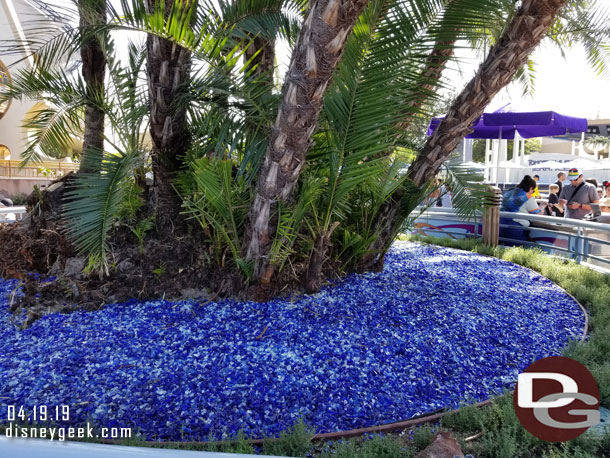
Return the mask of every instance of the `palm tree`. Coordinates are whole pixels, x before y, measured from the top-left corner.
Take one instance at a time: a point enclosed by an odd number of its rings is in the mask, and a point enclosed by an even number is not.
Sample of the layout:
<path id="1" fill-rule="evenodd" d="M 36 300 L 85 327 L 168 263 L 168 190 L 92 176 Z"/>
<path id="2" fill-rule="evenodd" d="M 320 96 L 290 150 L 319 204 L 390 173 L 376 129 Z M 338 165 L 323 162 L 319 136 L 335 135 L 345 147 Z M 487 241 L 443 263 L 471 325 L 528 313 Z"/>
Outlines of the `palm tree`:
<path id="1" fill-rule="evenodd" d="M 428 140 L 407 172 L 408 180 L 417 188 L 422 188 L 435 177 L 441 166 L 450 156 L 458 144 L 471 130 L 470 125 L 482 114 L 484 109 L 498 92 L 512 81 L 516 73 L 526 62 L 529 55 L 546 35 L 557 14 L 565 4 L 565 0 L 524 0 L 498 41 L 492 48 L 474 77 L 457 97 L 439 128 Z M 407 187 L 403 187 L 393 194 L 380 213 L 384 216 L 381 235 L 376 243 L 377 252 L 369 258 L 367 267 L 376 264 L 378 268 L 382 265 L 384 255 L 402 225 L 404 219 L 413 209 L 418 202 L 413 202 L 412 193 Z"/>
<path id="2" fill-rule="evenodd" d="M 191 70 L 191 54 L 190 50 L 157 35 L 148 34 L 147 39 L 147 76 L 149 87 L 150 119 L 150 131 L 152 143 L 153 197 L 157 214 L 158 225 L 165 230 L 172 232 L 179 213 L 181 202 L 172 185 L 180 166 L 180 155 L 185 154 L 189 146 L 189 134 L 186 121 L 187 107 L 173 102 L 189 83 Z M 183 27 L 189 28 L 190 19 L 195 11 L 196 2 L 175 3 L 169 2 L 160 4 L 155 0 L 145 0 L 149 13 L 165 20 L 173 14 L 174 23 L 182 23 Z"/>
<path id="3" fill-rule="evenodd" d="M 433 100 L 440 83 L 440 71 L 451 56 L 456 37 L 473 37 L 500 10 L 504 0 L 371 0 L 351 26 L 335 16 L 335 2 L 311 3 L 298 40 L 281 96 L 262 87 L 241 65 L 244 52 L 261 31 L 235 22 L 193 17 L 191 9 L 146 9 L 136 1 L 133 10 L 111 15 L 107 30 L 117 27 L 141 30 L 159 38 L 147 41 L 152 94 L 166 121 L 156 125 L 159 144 L 173 132 L 173 122 L 180 109 L 186 109 L 184 125 L 193 142 L 167 152 L 175 162 L 171 169 L 160 162 L 155 166 L 155 179 L 175 202 L 164 218 L 183 205 L 183 214 L 199 223 L 209 242 L 202 242 L 220 267 L 237 267 L 260 283 L 269 281 L 273 272 L 290 264 L 311 291 L 319 287 L 325 265 L 346 273 L 355 268 L 368 269 L 383 262 L 382 254 L 413 209 L 429 191 L 425 181 L 416 184 L 413 176 L 403 174 L 396 152 L 414 146 L 396 128 L 425 113 L 427 100 Z M 106 154 L 99 180 L 104 181 L 103 192 L 96 191 L 95 182 L 80 182 L 67 209 L 78 230 L 72 233 L 81 248 L 103 262 L 107 258 L 109 229 L 121 200 L 109 199 L 111 191 L 119 195 L 131 169 L 143 155 L 135 140 L 121 150 L 121 158 Z M 162 55 L 164 40 L 177 43 L 172 51 L 189 50 L 195 65 L 187 90 L 176 90 L 170 104 L 164 94 L 181 86 L 166 85 L 171 58 L 179 54 Z M 131 112 L 132 101 L 112 88 L 103 107 L 111 125 L 121 126 L 119 117 Z M 463 202 L 483 195 L 466 173 L 449 169 L 449 176 Z M 499 88 L 498 78 L 508 71 L 505 65 L 494 70 L 488 62 L 477 84 L 485 90 Z M 52 78 L 47 78 L 45 90 L 67 95 L 60 101 L 69 113 L 70 87 L 79 88 L 79 84 L 67 84 L 54 91 Z M 527 54 L 513 34 L 511 43 L 500 40 L 492 56 L 501 56 L 505 47 Z M 531 31 L 513 27 L 518 15 L 506 27 L 531 39 Z M 109 76 L 123 73 L 118 62 L 113 62 Z M 75 99 L 81 108 L 86 97 L 80 89 Z M 122 113 L 109 113 L 110 106 L 121 107 Z M 159 225 L 161 236 L 173 228 Z M 468 212 L 481 202 L 466 204 Z M 459 118 L 461 112 L 453 106 L 453 116 Z M 174 194 L 173 185 L 180 191 L 180 199 Z M 481 99 L 475 89 L 470 98 Z M 28 84 L 41 84 L 32 77 Z M 159 146 L 153 152 L 162 157 Z M 176 66 L 178 74 L 186 67 Z"/>
<path id="4" fill-rule="evenodd" d="M 83 39 L 80 52 L 82 63 L 82 73 L 87 89 L 90 100 L 104 101 L 104 84 L 106 65 L 106 60 L 102 46 L 106 40 L 98 35 L 103 32 L 95 32 L 96 28 L 102 28 L 106 23 L 106 0 L 78 0 L 80 26 L 83 33 Z M 85 108 L 84 121 L 83 150 L 79 171 L 89 173 L 98 170 L 100 165 L 92 162 L 92 156 L 100 157 L 98 155 L 88 153 L 93 150 L 104 151 L 104 111 L 99 107 L 101 103 L 87 103 Z"/>
<path id="5" fill-rule="evenodd" d="M 369 0 L 349 0 L 343 3 L 336 0 L 323 0 L 310 3 L 292 57 L 291 62 L 282 91 L 282 99 L 257 184 L 255 197 L 251 207 L 247 230 L 246 257 L 254 261 L 254 278 L 264 284 L 270 280 L 274 268 L 266 260 L 274 237 L 273 220 L 277 202 L 285 202 L 291 197 L 305 161 L 305 155 L 310 145 L 311 139 L 318 126 L 318 117 L 321 110 L 326 90 L 342 54 L 347 40 L 357 19 Z"/>

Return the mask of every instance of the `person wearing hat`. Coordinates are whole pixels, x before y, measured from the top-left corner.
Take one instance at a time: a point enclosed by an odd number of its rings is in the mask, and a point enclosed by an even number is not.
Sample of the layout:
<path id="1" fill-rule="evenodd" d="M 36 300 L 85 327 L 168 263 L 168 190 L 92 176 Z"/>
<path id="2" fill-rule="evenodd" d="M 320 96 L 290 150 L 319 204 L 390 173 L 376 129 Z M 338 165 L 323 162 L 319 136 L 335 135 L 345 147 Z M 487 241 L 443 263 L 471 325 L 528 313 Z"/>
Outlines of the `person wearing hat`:
<path id="1" fill-rule="evenodd" d="M 582 175 L 577 168 L 569 169 L 568 176 L 569 184 L 565 185 L 562 190 L 560 196 L 560 201 L 563 205 L 565 209 L 565 217 L 575 219 L 583 219 L 585 215 L 592 210 L 591 203 L 599 203 L 599 197 L 597 193 L 596 187 L 589 183 L 585 182 Z"/>

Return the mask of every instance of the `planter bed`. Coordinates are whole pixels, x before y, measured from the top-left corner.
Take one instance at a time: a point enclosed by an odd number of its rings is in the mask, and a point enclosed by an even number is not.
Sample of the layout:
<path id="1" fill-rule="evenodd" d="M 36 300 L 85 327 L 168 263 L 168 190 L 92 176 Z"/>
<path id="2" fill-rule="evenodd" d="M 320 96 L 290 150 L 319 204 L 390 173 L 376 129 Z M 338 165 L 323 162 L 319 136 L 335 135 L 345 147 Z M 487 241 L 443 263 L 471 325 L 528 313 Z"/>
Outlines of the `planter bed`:
<path id="1" fill-rule="evenodd" d="M 47 315 L 22 332 L 16 329 L 7 308 L 15 281 L 0 282 L 0 340 L 4 347 L 0 357 L 0 408 L 6 413 L 6 405 L 70 405 L 70 424 L 91 421 L 101 426 L 133 427 L 144 438 L 155 440 L 203 440 L 234 435 L 241 429 L 249 437 L 275 435 L 301 418 L 319 432 L 331 432 L 399 421 L 443 408 L 455 408 L 463 401 L 480 401 L 514 386 L 517 374 L 538 358 L 559 354 L 569 340 L 581 338 L 585 319 L 577 303 L 559 287 L 538 274 L 508 262 L 458 250 L 397 242 L 388 255 L 383 272 L 352 276 L 313 295 L 260 303 L 226 300 L 208 303 L 158 301 L 117 303 L 95 312 Z"/>

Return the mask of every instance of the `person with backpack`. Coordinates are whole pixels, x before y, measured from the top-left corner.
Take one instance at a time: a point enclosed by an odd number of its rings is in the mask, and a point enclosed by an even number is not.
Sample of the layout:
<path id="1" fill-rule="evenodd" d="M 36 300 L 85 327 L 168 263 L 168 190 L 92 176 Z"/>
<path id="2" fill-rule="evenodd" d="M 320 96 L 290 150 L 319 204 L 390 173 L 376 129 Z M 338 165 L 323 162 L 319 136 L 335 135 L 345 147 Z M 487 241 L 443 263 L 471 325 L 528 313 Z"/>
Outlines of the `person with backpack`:
<path id="1" fill-rule="evenodd" d="M 559 197 L 560 202 L 563 206 L 565 210 L 565 218 L 581 219 L 592 210 L 591 204 L 599 202 L 599 197 L 595 186 L 584 181 L 583 176 L 577 168 L 569 169 L 568 176 L 569 184 L 564 186 Z"/>

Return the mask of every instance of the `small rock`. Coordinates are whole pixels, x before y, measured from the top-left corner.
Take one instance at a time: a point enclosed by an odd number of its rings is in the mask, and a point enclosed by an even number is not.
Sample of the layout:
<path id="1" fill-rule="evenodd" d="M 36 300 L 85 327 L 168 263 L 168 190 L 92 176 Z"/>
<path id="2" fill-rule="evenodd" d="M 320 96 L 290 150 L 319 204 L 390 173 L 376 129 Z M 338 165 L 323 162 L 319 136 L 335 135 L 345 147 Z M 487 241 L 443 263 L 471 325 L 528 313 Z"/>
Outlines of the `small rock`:
<path id="1" fill-rule="evenodd" d="M 56 276 L 62 272 L 61 263 L 59 258 L 58 258 L 51 267 L 48 272 L 49 275 L 52 276 Z"/>
<path id="2" fill-rule="evenodd" d="M 425 449 L 417 454 L 415 458 L 462 458 L 464 455 L 457 441 L 453 438 L 449 432 L 440 432 L 435 435 L 431 444 Z"/>
<path id="3" fill-rule="evenodd" d="M 183 298 L 187 299 L 191 299 L 208 298 L 209 294 L 208 290 L 203 289 L 187 288 L 180 290 L 180 292 Z"/>
<path id="4" fill-rule="evenodd" d="M 135 264 L 130 261 L 129 259 L 125 259 L 118 263 L 117 267 L 117 271 L 124 274 L 129 273 L 133 273 L 134 269 L 136 268 Z"/>
<path id="5" fill-rule="evenodd" d="M 76 278 L 77 279 L 81 278 L 83 270 L 85 266 L 85 257 L 73 257 L 67 259 L 65 263 L 64 270 L 64 275 L 68 277 Z"/>
<path id="6" fill-rule="evenodd" d="M 49 193 L 55 192 L 57 190 L 63 187 L 64 183 L 60 181 L 59 181 L 52 184 L 45 189 L 46 192 Z"/>
<path id="7" fill-rule="evenodd" d="M 76 299 L 80 296 L 80 292 L 78 287 L 76 283 L 74 281 L 68 280 L 66 286 L 70 291 L 72 295 L 72 299 Z"/>

